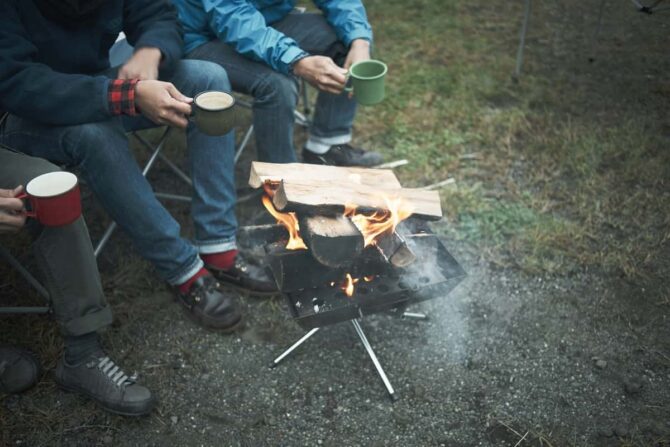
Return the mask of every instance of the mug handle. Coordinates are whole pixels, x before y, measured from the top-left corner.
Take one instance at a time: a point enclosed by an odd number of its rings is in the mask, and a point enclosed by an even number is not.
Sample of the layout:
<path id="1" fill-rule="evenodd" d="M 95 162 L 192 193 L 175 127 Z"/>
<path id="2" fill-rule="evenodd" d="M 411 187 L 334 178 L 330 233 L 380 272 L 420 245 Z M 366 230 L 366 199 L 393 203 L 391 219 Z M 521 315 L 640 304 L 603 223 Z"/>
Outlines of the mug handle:
<path id="1" fill-rule="evenodd" d="M 343 90 L 343 91 L 348 93 L 352 93 L 354 88 L 353 89 L 353 84 L 351 81 L 351 76 L 350 71 L 347 75 L 345 82 L 345 86 Z"/>
<path id="2" fill-rule="evenodd" d="M 37 215 L 35 211 L 28 211 L 26 210 L 19 213 L 19 214 L 23 216 L 35 218 L 37 217 Z M 17 199 L 23 200 L 24 199 L 29 198 L 29 196 L 25 191 L 14 197 Z"/>

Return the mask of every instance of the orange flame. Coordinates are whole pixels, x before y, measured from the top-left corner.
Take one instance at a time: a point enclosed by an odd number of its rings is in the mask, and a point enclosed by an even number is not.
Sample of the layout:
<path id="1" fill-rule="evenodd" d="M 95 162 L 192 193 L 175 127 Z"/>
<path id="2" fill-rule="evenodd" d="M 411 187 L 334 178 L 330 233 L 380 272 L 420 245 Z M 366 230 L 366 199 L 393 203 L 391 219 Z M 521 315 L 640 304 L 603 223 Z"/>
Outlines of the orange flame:
<path id="1" fill-rule="evenodd" d="M 289 240 L 285 248 L 289 250 L 308 249 L 304 242 L 299 233 L 299 224 L 296 216 L 294 212 L 286 213 L 281 213 L 276 210 L 270 199 L 267 195 L 263 195 L 262 200 L 264 206 L 277 220 L 277 221 L 287 229 L 289 233 Z"/>
<path id="2" fill-rule="evenodd" d="M 345 282 L 343 286 L 342 285 L 342 289 L 348 297 L 352 297 L 354 293 L 355 289 L 354 283 L 355 284 L 360 280 L 357 278 L 352 278 L 352 276 L 348 273 L 347 273 L 345 278 Z"/>
<path id="3" fill-rule="evenodd" d="M 381 235 L 388 232 L 393 232 L 399 223 L 411 216 L 413 210 L 411 205 L 407 203 L 400 197 L 393 199 L 384 196 L 388 210 L 378 211 L 368 214 L 357 213 L 357 206 L 352 204 L 346 204 L 344 215 L 348 216 L 364 237 L 364 246 L 366 247 L 375 243 L 375 239 Z"/>
<path id="4" fill-rule="evenodd" d="M 364 276 L 363 279 L 365 282 L 370 282 L 376 277 L 373 275 L 370 276 Z"/>

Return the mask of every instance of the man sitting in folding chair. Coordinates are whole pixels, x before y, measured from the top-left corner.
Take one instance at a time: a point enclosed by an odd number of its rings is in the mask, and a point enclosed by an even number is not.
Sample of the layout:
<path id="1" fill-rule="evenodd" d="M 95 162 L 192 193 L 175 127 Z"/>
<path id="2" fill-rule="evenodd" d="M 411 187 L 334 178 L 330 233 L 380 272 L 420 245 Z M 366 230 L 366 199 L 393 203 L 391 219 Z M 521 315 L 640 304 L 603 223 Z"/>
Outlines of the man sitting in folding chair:
<path id="1" fill-rule="evenodd" d="M 2 136 L 5 143 L 27 154 L 47 159 L 58 164 L 76 167 L 109 214 L 130 237 L 141 255 L 152 262 L 159 274 L 176 289 L 178 300 L 188 315 L 199 324 L 216 330 L 231 331 L 242 322 L 238 296 L 221 288 L 219 281 L 259 292 L 273 292 L 273 283 L 263 269 L 247 263 L 236 250 L 236 235 L 233 131 L 222 137 L 207 136 L 187 121 L 191 111 L 191 96 L 206 90 L 230 91 L 225 71 L 216 64 L 200 61 L 183 61 L 180 30 L 175 9 L 166 0 L 4 0 L 0 5 L 0 108 L 10 112 Z M 122 114 L 134 116 L 136 120 L 186 128 L 193 184 L 192 215 L 195 226 L 195 244 L 180 237 L 180 226 L 158 201 L 131 154 L 121 118 Z M 135 50 L 133 56 L 121 67 L 109 68 L 108 51 L 122 30 Z"/>
<path id="2" fill-rule="evenodd" d="M 99 342 L 98 332 L 112 322 L 112 314 L 105 300 L 92 247 L 83 217 L 68 225 L 57 227 L 45 227 L 32 220 L 27 225 L 23 201 L 15 197 L 21 192 L 21 187 L 37 176 L 59 169 L 45 160 L 28 156 L 0 147 L 0 232 L 16 231 L 25 226 L 36 236 L 33 246 L 38 266 L 42 272 L 56 318 L 60 324 L 65 340 L 65 351 L 56 368 L 54 376 L 57 383 L 66 390 L 74 391 L 94 399 L 106 409 L 116 413 L 133 416 L 149 413 L 154 406 L 154 399 L 148 389 L 136 383 L 136 378 L 126 375 L 104 352 Z M 24 391 L 38 381 L 40 368 L 35 358 L 26 351 L 4 347 L 0 349 L 0 392 L 9 393 Z"/>
<path id="3" fill-rule="evenodd" d="M 293 143 L 294 112 L 298 101 L 298 78 L 304 79 L 319 90 L 314 117 L 309 130 L 310 134 L 302 153 L 303 161 L 307 163 L 347 166 L 373 166 L 382 163 L 382 156 L 376 152 L 362 150 L 351 145 L 353 123 L 356 111 L 356 102 L 343 93 L 347 71 L 356 62 L 369 59 L 372 32 L 361 0 L 317 0 L 313 1 L 325 14 L 295 13 L 295 0 L 171 0 L 179 9 L 180 20 L 185 30 L 185 48 L 188 58 L 216 62 L 225 68 L 235 91 L 254 96 L 253 113 L 258 157 L 261 161 L 278 162 L 293 162 L 296 158 Z"/>

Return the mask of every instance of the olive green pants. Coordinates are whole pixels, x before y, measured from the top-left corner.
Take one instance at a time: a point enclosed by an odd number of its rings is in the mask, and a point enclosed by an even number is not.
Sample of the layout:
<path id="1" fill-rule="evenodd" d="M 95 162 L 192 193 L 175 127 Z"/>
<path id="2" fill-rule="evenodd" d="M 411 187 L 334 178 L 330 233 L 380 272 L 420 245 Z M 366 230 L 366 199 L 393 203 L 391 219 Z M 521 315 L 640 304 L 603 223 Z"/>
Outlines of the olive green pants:
<path id="1" fill-rule="evenodd" d="M 64 335 L 76 336 L 99 330 L 112 322 L 111 311 L 106 302 L 101 285 L 100 278 L 88 231 L 84 220 L 82 216 L 74 223 L 60 227 L 44 227 L 29 218 L 25 228 L 35 235 L 32 247 L 41 274 L 40 277 L 49 293 L 54 313 L 62 328 Z M 59 170 L 59 168 L 45 160 L 24 155 L 0 146 L 0 189 L 12 189 L 19 185 L 26 185 L 31 179 L 48 172 Z"/>

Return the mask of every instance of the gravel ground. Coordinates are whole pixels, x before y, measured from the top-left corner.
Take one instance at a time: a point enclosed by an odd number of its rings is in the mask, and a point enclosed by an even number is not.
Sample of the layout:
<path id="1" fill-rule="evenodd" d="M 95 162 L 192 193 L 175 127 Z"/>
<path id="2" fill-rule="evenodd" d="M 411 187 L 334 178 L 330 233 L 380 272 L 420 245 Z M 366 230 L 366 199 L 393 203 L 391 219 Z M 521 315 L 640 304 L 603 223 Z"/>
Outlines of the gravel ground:
<path id="1" fill-rule="evenodd" d="M 363 319 L 362 324 L 401 399 L 392 404 L 351 326 L 345 323 L 323 329 L 276 369 L 268 369 L 269 361 L 305 332 L 287 316 L 282 299 L 245 298 L 248 320 L 242 332 L 226 336 L 201 330 L 181 315 L 169 292 L 159 285 L 154 293 L 137 296 L 129 313 L 126 302 L 116 305 L 118 323 L 105 334 L 108 343 L 127 368 L 140 370 L 144 381 L 160 398 L 159 408 L 151 416 L 133 421 L 107 414 L 82 398 L 56 390 L 48 374 L 36 389 L 21 396 L 7 397 L 0 403 L 7 428 L 3 439 L 11 445 L 285 445 L 289 446 L 336 445 L 512 445 L 564 445 L 619 445 L 621 439 L 633 439 L 644 445 L 666 439 L 670 430 L 669 392 L 670 378 L 668 307 L 647 291 L 591 271 L 567 278 L 523 277 L 513 271 L 491 270 L 466 246 L 447 244 L 470 275 L 450 294 L 414 307 L 430 316 L 428 321 L 404 320 L 381 314 Z M 31 423 L 30 417 L 39 417 L 45 429 Z"/>

